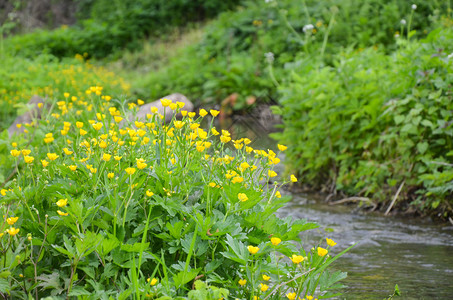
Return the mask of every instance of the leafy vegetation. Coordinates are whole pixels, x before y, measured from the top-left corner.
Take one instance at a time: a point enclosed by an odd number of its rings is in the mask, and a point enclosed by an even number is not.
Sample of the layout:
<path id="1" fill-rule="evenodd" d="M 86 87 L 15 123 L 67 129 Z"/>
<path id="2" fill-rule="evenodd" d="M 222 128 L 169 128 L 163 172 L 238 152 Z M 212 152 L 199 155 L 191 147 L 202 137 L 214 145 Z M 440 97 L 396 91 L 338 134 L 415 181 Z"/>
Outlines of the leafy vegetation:
<path id="1" fill-rule="evenodd" d="M 279 219 L 274 212 L 290 199 L 280 195 L 281 187 L 297 180 L 294 175 L 270 186 L 266 183 L 278 174 L 272 169 L 280 162 L 277 152 L 252 149 L 247 138 L 233 140 L 228 131 L 219 132 L 211 125 L 219 112 L 200 110 L 198 114 L 182 110 L 185 103 L 160 100 L 166 109 L 163 116 L 152 109 L 146 120 L 127 121 L 129 114 L 134 115 L 143 102 L 127 103 L 109 95 L 102 87 L 92 86 L 74 100 L 71 93 L 51 99 L 50 111 L 44 107 L 44 120 L 34 120 L 38 125 L 24 134 L 30 143 L 16 136 L 7 147 L 16 166 L 17 176 L 2 188 L 0 199 L 2 214 L 0 244 L 0 292 L 13 298 L 39 298 L 51 296 L 55 299 L 71 297 L 108 299 L 112 297 L 120 299 L 210 299 L 224 297 L 251 299 L 258 297 L 273 299 L 304 297 L 318 295 L 326 299 L 336 294 L 346 273 L 329 271 L 329 265 L 343 253 L 336 250 L 334 240 L 326 239 L 308 248 L 300 243 L 299 233 L 319 226 L 304 220 Z M 183 120 L 174 119 L 167 125 L 161 121 L 170 110 L 181 112 Z M 199 125 L 204 118 L 211 124 L 205 131 Z M 280 152 L 286 150 L 285 146 L 279 145 Z"/>
<path id="2" fill-rule="evenodd" d="M 284 131 L 279 137 L 289 145 L 288 158 L 306 181 L 316 186 L 329 185 L 331 191 L 340 190 L 349 194 L 371 196 L 386 203 L 401 185 L 405 185 L 405 197 L 410 199 L 420 210 L 438 207 L 441 202 L 447 209 L 452 203 L 448 196 L 451 192 L 451 160 L 452 148 L 451 139 L 453 132 L 450 122 L 452 105 L 453 64 L 451 59 L 453 31 L 449 28 L 443 29 L 438 28 L 420 42 L 400 40 L 401 49 L 389 56 L 371 47 L 362 51 L 347 51 L 338 55 L 334 67 L 319 67 L 302 58 L 291 66 L 292 80 L 282 86 L 281 113 L 284 121 Z"/>

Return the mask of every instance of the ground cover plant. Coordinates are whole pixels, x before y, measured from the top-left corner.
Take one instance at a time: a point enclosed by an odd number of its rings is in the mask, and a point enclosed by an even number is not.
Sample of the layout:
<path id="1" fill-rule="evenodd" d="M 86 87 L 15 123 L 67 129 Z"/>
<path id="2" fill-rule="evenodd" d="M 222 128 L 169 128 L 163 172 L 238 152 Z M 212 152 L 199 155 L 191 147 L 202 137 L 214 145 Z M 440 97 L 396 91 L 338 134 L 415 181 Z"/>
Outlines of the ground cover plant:
<path id="1" fill-rule="evenodd" d="M 0 209 L 2 213 L 0 244 L 0 293 L 5 298 L 34 298 L 51 297 L 56 300 L 71 297 L 82 299 L 228 299 L 269 299 L 328 298 L 334 296 L 346 273 L 329 271 L 329 266 L 342 254 L 333 240 L 327 238 L 314 245 L 301 245 L 299 233 L 319 226 L 305 220 L 279 219 L 274 212 L 289 199 L 281 196 L 280 187 L 298 181 L 295 176 L 284 177 L 270 186 L 266 183 L 277 175 L 273 168 L 280 161 L 278 154 L 287 148 L 280 144 L 278 153 L 250 148 L 248 138 L 236 138 L 226 131 L 217 131 L 211 124 L 220 111 L 202 109 L 197 113 L 184 111 L 184 104 L 164 99 L 160 100 L 167 111 L 176 110 L 184 116 L 181 120 L 173 119 L 167 126 L 152 107 L 146 120 L 128 119 L 144 102 L 127 103 L 112 96 L 100 86 L 92 86 L 84 91 L 84 96 L 73 100 L 71 92 L 52 99 L 50 111 L 43 107 L 45 116 L 25 133 L 25 139 L 15 136 L 7 143 L 11 159 L 15 162 L 17 175 L 0 190 Z M 199 124 L 205 118 L 211 125 L 203 130 Z"/>

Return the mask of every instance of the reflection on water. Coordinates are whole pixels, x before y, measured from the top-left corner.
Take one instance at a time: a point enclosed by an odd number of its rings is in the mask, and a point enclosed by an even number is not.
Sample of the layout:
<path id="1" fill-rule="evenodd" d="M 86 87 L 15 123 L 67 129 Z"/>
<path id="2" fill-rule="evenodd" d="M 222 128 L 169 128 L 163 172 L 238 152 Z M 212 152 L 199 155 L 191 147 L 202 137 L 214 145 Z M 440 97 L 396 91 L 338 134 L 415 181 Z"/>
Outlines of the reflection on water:
<path id="1" fill-rule="evenodd" d="M 351 208 L 344 206 L 330 206 L 320 201 L 312 200 L 316 197 L 305 197 L 295 194 L 290 203 L 278 211 L 281 217 L 291 216 L 317 222 L 321 225 L 321 228 L 301 233 L 301 238 L 309 248 L 327 236 L 334 239 L 339 244 L 331 250 L 338 253 L 356 242 L 355 247 L 335 262 L 333 266 L 348 273 L 348 278 L 341 282 L 349 287 L 343 290 L 344 295 L 338 299 L 383 299 L 393 293 L 394 285 L 398 284 L 403 296 L 395 299 L 453 299 L 453 226 L 446 224 L 436 225 L 427 220 L 414 219 L 398 217 L 385 217 L 380 213 L 368 214 L 351 213 Z M 226 119 L 220 124 L 215 124 L 219 128 L 231 131 L 233 139 L 247 137 L 252 140 L 252 147 L 259 149 L 271 149 L 276 150 L 276 142 L 269 138 L 265 126 L 255 118 L 240 118 Z M 277 172 L 282 174 L 284 166 L 280 166 Z M 280 156 L 283 162 L 284 157 Z"/>

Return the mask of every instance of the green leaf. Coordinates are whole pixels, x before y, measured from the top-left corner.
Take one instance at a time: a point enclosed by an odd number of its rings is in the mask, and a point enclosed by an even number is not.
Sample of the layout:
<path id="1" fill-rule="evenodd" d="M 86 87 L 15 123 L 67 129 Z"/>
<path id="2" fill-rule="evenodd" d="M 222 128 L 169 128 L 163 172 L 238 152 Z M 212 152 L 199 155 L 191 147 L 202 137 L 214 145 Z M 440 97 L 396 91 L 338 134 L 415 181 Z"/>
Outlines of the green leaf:
<path id="1" fill-rule="evenodd" d="M 10 288 L 11 290 L 9 283 L 6 279 L 2 278 L 0 278 L 0 292 L 3 293 L 7 293 L 9 296 L 10 292 Z"/>
<path id="2" fill-rule="evenodd" d="M 424 154 L 428 148 L 429 146 L 430 145 L 426 142 L 421 142 L 417 144 L 417 148 L 420 154 Z"/>

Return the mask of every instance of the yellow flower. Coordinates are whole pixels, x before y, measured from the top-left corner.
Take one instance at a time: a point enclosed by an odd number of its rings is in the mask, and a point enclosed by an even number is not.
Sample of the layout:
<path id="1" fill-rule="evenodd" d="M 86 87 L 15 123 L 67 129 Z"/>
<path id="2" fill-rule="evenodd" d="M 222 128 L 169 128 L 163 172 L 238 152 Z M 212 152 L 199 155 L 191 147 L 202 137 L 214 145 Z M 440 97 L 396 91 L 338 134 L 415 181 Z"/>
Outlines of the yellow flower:
<path id="1" fill-rule="evenodd" d="M 69 214 L 64 212 L 63 212 L 59 210 L 57 210 L 57 213 L 61 216 L 66 216 Z"/>
<path id="2" fill-rule="evenodd" d="M 290 178 L 291 182 L 297 182 L 298 181 L 297 178 L 293 175 L 291 175 Z"/>
<path id="3" fill-rule="evenodd" d="M 271 239 L 271 243 L 275 246 L 277 246 L 280 242 L 281 244 L 281 239 L 277 237 L 272 237 Z"/>
<path id="4" fill-rule="evenodd" d="M 191 118 L 195 117 L 196 113 L 194 112 L 190 112 L 189 111 L 188 116 Z"/>
<path id="5" fill-rule="evenodd" d="M 280 144 L 277 145 L 277 146 L 280 151 L 285 151 L 287 148 L 288 147 Z"/>
<path id="6" fill-rule="evenodd" d="M 249 167 L 251 166 L 246 162 L 244 162 L 240 164 L 240 167 L 243 172 L 245 170 Z"/>
<path id="7" fill-rule="evenodd" d="M 336 245 L 337 243 L 332 240 L 333 239 L 326 238 L 326 241 L 328 245 L 332 247 Z"/>
<path id="8" fill-rule="evenodd" d="M 243 202 L 247 201 L 248 199 L 247 195 L 244 193 L 238 193 L 238 199 Z"/>
<path id="9" fill-rule="evenodd" d="M 271 170 L 269 170 L 268 173 L 269 177 L 276 177 L 277 175 L 277 173 L 275 171 Z"/>
<path id="10" fill-rule="evenodd" d="M 63 94 L 65 98 L 67 98 L 71 95 L 70 94 L 66 92 Z"/>
<path id="11" fill-rule="evenodd" d="M 217 185 L 216 184 L 215 182 L 210 182 L 208 185 L 213 188 Z"/>
<path id="12" fill-rule="evenodd" d="M 179 121 L 175 121 L 174 124 L 174 126 L 178 129 L 182 128 L 185 124 L 185 122 Z"/>
<path id="13" fill-rule="evenodd" d="M 67 148 L 63 148 L 63 152 L 64 151 L 66 155 L 70 155 L 74 152 L 71 151 Z"/>
<path id="14" fill-rule="evenodd" d="M 90 172 L 94 174 L 97 173 L 97 168 L 90 168 Z"/>
<path id="15" fill-rule="evenodd" d="M 108 145 L 107 142 L 106 142 L 102 140 L 99 144 L 99 147 L 103 149 L 107 148 Z"/>
<path id="16" fill-rule="evenodd" d="M 269 286 L 265 284 L 260 283 L 260 289 L 262 292 L 266 292 L 269 288 Z"/>
<path id="17" fill-rule="evenodd" d="M 48 159 L 52 161 L 56 160 L 59 156 L 54 153 L 47 153 L 47 155 Z"/>
<path id="18" fill-rule="evenodd" d="M 147 189 L 146 194 L 148 197 L 151 197 L 155 194 L 149 190 L 148 191 Z"/>
<path id="19" fill-rule="evenodd" d="M 147 164 L 142 161 L 138 160 L 137 161 L 137 168 L 141 170 L 147 167 Z"/>
<path id="20" fill-rule="evenodd" d="M 13 227 L 12 227 L 8 229 L 6 229 L 6 232 L 11 236 L 13 236 L 17 234 L 17 232 L 18 234 L 20 230 L 18 227 L 17 229 Z"/>
<path id="21" fill-rule="evenodd" d="M 135 173 L 136 169 L 131 167 L 126 168 L 125 170 L 127 174 L 132 175 Z"/>
<path id="22" fill-rule="evenodd" d="M 14 149 L 10 151 L 10 154 L 14 157 L 18 157 L 21 153 L 22 152 L 16 149 Z"/>
<path id="23" fill-rule="evenodd" d="M 232 179 L 232 183 L 238 183 L 243 182 L 244 178 L 243 180 L 243 177 L 237 176 Z"/>
<path id="24" fill-rule="evenodd" d="M 158 108 L 153 106 L 153 107 L 150 108 L 150 111 L 154 114 L 158 112 Z"/>
<path id="25" fill-rule="evenodd" d="M 1 195 L 4 196 L 6 195 L 7 190 L 5 189 L 1 189 L 0 192 Z"/>
<path id="26" fill-rule="evenodd" d="M 77 166 L 75 165 L 71 165 L 67 167 L 72 171 L 75 171 L 77 168 Z"/>
<path id="27" fill-rule="evenodd" d="M 24 159 L 25 163 L 29 163 L 28 164 L 33 162 L 34 161 L 34 157 L 30 156 L 25 156 Z"/>
<path id="28" fill-rule="evenodd" d="M 8 218 L 7 219 L 7 223 L 10 225 L 14 225 L 17 221 L 19 217 L 10 217 Z"/>
<path id="29" fill-rule="evenodd" d="M 221 111 L 215 110 L 210 110 L 211 115 L 214 117 L 216 117 L 220 112 Z"/>
<path id="30" fill-rule="evenodd" d="M 275 196 L 277 198 L 281 198 L 281 194 L 280 191 L 276 191 Z"/>
<path id="31" fill-rule="evenodd" d="M 80 121 L 76 122 L 76 127 L 80 129 L 81 128 L 85 125 L 84 124 L 83 122 L 78 122 Z"/>
<path id="32" fill-rule="evenodd" d="M 264 281 L 269 281 L 271 277 L 266 275 L 267 274 L 263 274 L 262 277 Z"/>
<path id="33" fill-rule="evenodd" d="M 120 122 L 124 119 L 123 118 L 119 116 L 115 116 L 114 118 L 115 122 L 119 123 Z"/>
<path id="34" fill-rule="evenodd" d="M 211 130 L 212 134 L 216 136 L 220 134 L 215 128 L 212 128 Z"/>
<path id="35" fill-rule="evenodd" d="M 209 113 L 204 109 L 200 109 L 199 114 L 202 118 L 203 117 L 207 115 Z"/>
<path id="36" fill-rule="evenodd" d="M 97 123 L 95 123 L 92 125 L 95 130 L 100 130 L 103 126 L 103 124 L 99 122 Z"/>
<path id="37" fill-rule="evenodd" d="M 108 172 L 107 177 L 110 179 L 114 178 L 114 173 L 109 173 Z"/>
<path id="38" fill-rule="evenodd" d="M 64 206 L 68 205 L 68 199 L 61 199 L 56 202 L 56 203 L 58 207 L 66 207 Z"/>
<path id="39" fill-rule="evenodd" d="M 328 252 L 328 250 L 321 247 L 318 247 L 317 250 L 318 255 L 322 257 L 326 255 Z"/>
<path id="40" fill-rule="evenodd" d="M 304 261 L 304 257 L 300 255 L 297 255 L 293 254 L 291 258 L 290 256 L 291 261 L 295 264 L 299 264 L 300 262 Z"/>
<path id="41" fill-rule="evenodd" d="M 154 278 L 150 279 L 149 277 L 147 280 L 150 284 L 152 286 L 156 285 L 158 281 L 158 279 Z"/>
<path id="42" fill-rule="evenodd" d="M 220 139 L 222 143 L 226 143 L 230 141 L 231 139 L 231 137 L 223 135 L 220 137 Z"/>
<path id="43" fill-rule="evenodd" d="M 138 98 L 137 103 L 139 106 L 140 106 L 144 104 L 145 102 L 143 100 L 139 99 Z"/>
<path id="44" fill-rule="evenodd" d="M 245 279 L 240 279 L 238 283 L 240 284 L 238 285 L 244 286 L 246 284 L 247 280 Z"/>
<path id="45" fill-rule="evenodd" d="M 162 99 L 160 100 L 163 107 L 168 107 L 172 102 L 172 100 L 168 99 Z"/>
<path id="46" fill-rule="evenodd" d="M 102 161 L 103 160 L 107 162 L 110 160 L 112 155 L 105 153 L 104 153 L 102 157 Z"/>
<path id="47" fill-rule="evenodd" d="M 260 248 L 249 245 L 250 246 L 247 246 L 248 251 L 252 254 L 256 254 L 259 250 Z"/>
<path id="48" fill-rule="evenodd" d="M 121 160 L 122 156 L 114 156 L 114 159 L 117 161 Z"/>
<path id="49" fill-rule="evenodd" d="M 49 162 L 48 162 L 45 160 L 41 160 L 42 165 L 44 168 L 48 166 Z"/>
<path id="50" fill-rule="evenodd" d="M 82 129 L 80 129 L 80 135 L 82 135 L 82 136 L 87 134 L 87 131 L 86 131 Z"/>
<path id="51" fill-rule="evenodd" d="M 177 105 L 176 103 L 171 103 L 169 106 L 170 109 L 172 110 L 176 110 L 178 106 Z"/>
<path id="52" fill-rule="evenodd" d="M 295 300 L 296 296 L 296 293 L 294 292 L 292 293 L 290 293 L 286 294 L 286 297 L 290 300 Z"/>

